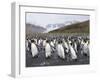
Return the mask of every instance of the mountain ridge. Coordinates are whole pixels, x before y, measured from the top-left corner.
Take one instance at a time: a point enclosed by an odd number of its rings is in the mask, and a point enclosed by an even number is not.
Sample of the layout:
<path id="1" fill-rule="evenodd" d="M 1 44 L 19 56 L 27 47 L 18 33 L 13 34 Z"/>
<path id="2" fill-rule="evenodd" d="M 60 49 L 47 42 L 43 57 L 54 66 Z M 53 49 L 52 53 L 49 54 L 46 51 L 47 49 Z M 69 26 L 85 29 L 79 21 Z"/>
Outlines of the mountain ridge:
<path id="1" fill-rule="evenodd" d="M 88 20 L 86 21 L 85 21 L 73 24 L 65 26 L 55 30 L 50 31 L 49 33 L 89 33 L 89 22 L 91 21 Z"/>
<path id="2" fill-rule="evenodd" d="M 26 34 L 38 33 L 42 33 L 42 32 L 46 31 L 46 29 L 40 26 L 28 23 L 26 23 Z"/>

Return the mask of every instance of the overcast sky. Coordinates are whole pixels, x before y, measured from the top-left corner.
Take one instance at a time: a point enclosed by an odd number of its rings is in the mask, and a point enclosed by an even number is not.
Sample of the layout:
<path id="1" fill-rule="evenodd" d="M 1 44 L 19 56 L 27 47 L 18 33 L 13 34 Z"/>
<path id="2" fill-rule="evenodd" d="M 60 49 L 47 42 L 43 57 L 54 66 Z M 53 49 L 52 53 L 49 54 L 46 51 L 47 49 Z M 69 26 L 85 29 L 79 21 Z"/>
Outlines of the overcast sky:
<path id="1" fill-rule="evenodd" d="M 46 25 L 51 24 L 56 24 L 63 23 L 71 21 L 84 21 L 89 20 L 89 16 L 87 15 L 73 15 L 65 14 L 67 15 L 59 14 L 51 14 L 37 13 L 27 13 L 26 16 L 26 23 L 29 23 L 41 26 L 43 26 L 45 29 Z"/>

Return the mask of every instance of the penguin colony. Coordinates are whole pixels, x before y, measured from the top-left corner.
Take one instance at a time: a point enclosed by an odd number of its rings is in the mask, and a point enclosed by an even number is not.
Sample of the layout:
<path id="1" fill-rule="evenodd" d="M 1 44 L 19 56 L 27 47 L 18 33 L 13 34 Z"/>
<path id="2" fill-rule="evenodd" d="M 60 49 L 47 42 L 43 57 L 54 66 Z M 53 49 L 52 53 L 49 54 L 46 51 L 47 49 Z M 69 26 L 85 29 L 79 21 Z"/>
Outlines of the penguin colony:
<path id="1" fill-rule="evenodd" d="M 78 60 L 78 58 L 80 55 L 83 56 L 89 57 L 89 44 L 90 46 L 89 41 L 89 37 L 87 36 L 57 36 L 49 37 L 51 36 L 47 36 L 45 37 L 34 37 L 28 38 L 27 36 L 25 43 L 26 51 L 31 52 L 32 59 L 33 58 L 38 58 L 38 57 L 41 51 L 42 52 L 43 52 L 45 60 L 46 59 L 50 58 L 49 59 L 53 56 L 51 55 L 57 55 L 55 56 L 63 60 L 76 61 Z"/>

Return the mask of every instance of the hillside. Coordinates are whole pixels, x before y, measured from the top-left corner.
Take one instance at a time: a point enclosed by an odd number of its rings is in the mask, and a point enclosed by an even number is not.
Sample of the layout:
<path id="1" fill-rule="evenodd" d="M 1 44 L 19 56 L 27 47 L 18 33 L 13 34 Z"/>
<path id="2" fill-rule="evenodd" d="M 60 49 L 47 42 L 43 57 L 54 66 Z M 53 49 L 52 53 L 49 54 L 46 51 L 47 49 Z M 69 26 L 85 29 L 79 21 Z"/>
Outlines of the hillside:
<path id="1" fill-rule="evenodd" d="M 46 29 L 40 26 L 39 26 L 32 24 L 28 24 L 27 22 L 26 27 L 26 34 L 38 33 L 42 33 L 42 32 L 46 31 Z"/>
<path id="2" fill-rule="evenodd" d="M 49 32 L 50 33 L 89 33 L 89 21 L 83 21 L 85 22 L 81 22 L 70 25 L 66 26 L 63 27 Z"/>

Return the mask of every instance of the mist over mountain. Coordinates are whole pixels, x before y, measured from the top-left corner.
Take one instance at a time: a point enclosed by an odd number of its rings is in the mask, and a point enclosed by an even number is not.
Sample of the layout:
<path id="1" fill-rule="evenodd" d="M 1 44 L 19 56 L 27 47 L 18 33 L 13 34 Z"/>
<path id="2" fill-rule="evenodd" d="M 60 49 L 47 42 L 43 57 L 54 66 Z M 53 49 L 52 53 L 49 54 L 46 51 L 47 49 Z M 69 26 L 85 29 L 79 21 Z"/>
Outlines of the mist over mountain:
<path id="1" fill-rule="evenodd" d="M 26 34 L 35 33 L 42 33 L 47 30 L 45 29 L 47 28 L 44 28 L 41 26 L 36 25 L 28 23 L 26 23 Z"/>

